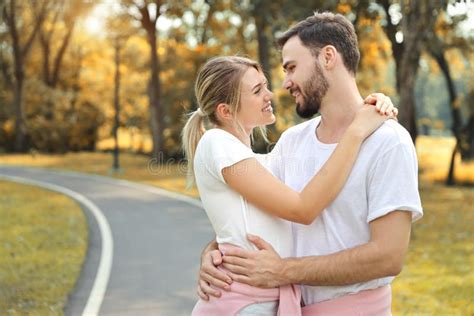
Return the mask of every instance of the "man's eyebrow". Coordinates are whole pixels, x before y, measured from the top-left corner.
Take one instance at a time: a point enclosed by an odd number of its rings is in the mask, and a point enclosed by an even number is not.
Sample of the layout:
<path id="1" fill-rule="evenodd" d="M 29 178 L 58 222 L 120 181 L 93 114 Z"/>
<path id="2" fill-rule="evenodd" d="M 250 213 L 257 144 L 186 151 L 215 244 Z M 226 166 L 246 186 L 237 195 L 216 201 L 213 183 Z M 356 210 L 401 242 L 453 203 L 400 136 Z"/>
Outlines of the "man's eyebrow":
<path id="1" fill-rule="evenodd" d="M 289 64 L 293 62 L 292 60 L 288 60 L 290 61 L 286 61 L 282 66 L 284 70 L 285 69 L 286 70 Z"/>

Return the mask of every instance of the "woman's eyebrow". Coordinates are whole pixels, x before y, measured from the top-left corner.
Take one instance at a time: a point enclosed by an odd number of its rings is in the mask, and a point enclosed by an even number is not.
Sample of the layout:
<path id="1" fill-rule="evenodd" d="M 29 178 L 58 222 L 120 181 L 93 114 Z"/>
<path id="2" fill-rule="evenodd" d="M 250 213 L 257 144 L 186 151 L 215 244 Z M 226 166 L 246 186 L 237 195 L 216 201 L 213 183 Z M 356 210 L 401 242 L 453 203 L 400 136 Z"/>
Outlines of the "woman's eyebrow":
<path id="1" fill-rule="evenodd" d="M 256 89 L 254 88 L 261 86 L 259 85 L 264 85 L 268 83 L 269 82 L 265 79 L 264 81 L 258 83 L 252 87 L 252 90 Z"/>

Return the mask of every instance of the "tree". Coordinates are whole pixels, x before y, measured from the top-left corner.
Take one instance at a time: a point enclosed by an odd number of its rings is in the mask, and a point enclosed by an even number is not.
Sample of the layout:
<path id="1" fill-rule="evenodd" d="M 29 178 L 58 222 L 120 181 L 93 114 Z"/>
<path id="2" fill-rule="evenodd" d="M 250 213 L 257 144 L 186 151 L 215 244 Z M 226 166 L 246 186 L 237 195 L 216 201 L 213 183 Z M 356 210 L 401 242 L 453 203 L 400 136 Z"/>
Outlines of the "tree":
<path id="1" fill-rule="evenodd" d="M 142 27 L 145 31 L 149 46 L 150 52 L 150 77 L 148 89 L 150 117 L 150 122 L 153 145 L 152 157 L 157 159 L 164 146 L 163 132 L 164 128 L 164 115 L 163 106 L 161 103 L 160 62 L 158 51 L 159 35 L 157 29 L 157 21 L 161 14 L 166 11 L 167 5 L 161 0 L 147 0 L 143 1 L 123 1 L 133 16 L 140 22 Z M 135 8 L 138 12 L 134 14 Z"/>
<path id="2" fill-rule="evenodd" d="M 15 119 L 15 140 L 14 151 L 26 151 L 26 146 L 27 128 L 25 122 L 23 103 L 23 88 L 25 77 L 25 62 L 34 40 L 45 18 L 48 6 L 48 1 L 33 1 L 33 0 L 19 4 L 14 0 L 7 0 L 3 8 L 3 16 L 11 38 L 12 48 L 14 59 L 14 97 Z M 28 23 L 26 15 L 26 11 L 29 11 L 32 21 Z M 29 29 L 28 25 L 33 25 Z"/>
<path id="3" fill-rule="evenodd" d="M 461 152 L 465 152 L 464 148 L 469 147 L 469 144 L 466 140 L 466 135 L 463 135 L 463 125 L 461 109 L 461 99 L 457 91 L 456 86 L 452 77 L 450 66 L 447 60 L 446 55 L 447 49 L 457 47 L 463 49 L 470 49 L 468 39 L 454 35 L 458 24 L 468 16 L 460 16 L 450 19 L 451 23 L 448 22 L 445 14 L 441 14 L 438 19 L 435 29 L 430 34 L 427 43 L 427 48 L 430 54 L 437 63 L 445 79 L 449 97 L 449 102 L 452 120 L 451 127 L 451 131 L 456 140 L 451 157 L 449 171 L 446 180 L 447 185 L 455 185 L 455 160 L 457 154 Z"/>
<path id="4" fill-rule="evenodd" d="M 385 32 L 392 45 L 392 51 L 396 66 L 396 85 L 397 91 L 400 97 L 399 104 L 400 109 L 399 118 L 400 123 L 408 130 L 414 142 L 418 134 L 417 129 L 415 115 L 415 81 L 422 49 L 426 43 L 428 36 L 433 29 L 437 14 L 441 6 L 441 1 L 401 0 L 397 2 L 392 2 L 388 0 L 381 0 L 380 2 L 385 12 L 386 16 Z"/>
<path id="5" fill-rule="evenodd" d="M 133 30 L 126 16 L 118 16 L 117 19 L 111 18 L 108 22 L 109 38 L 114 48 L 115 54 L 114 58 L 115 64 L 114 89 L 114 121 L 113 132 L 114 140 L 113 171 L 116 172 L 120 171 L 119 155 L 118 130 L 120 126 L 120 98 L 121 76 L 120 65 L 121 67 L 121 52 L 127 40 L 132 34 L 131 30 Z"/>
<path id="6" fill-rule="evenodd" d="M 474 159 L 474 87 L 471 86 L 471 90 L 468 97 L 469 107 L 469 114 L 468 121 L 464 128 L 461 131 L 461 136 L 463 141 L 465 142 L 466 146 L 461 146 L 460 150 L 461 152 L 461 156 L 463 160 L 470 160 Z M 472 85 L 472 81 L 471 84 Z"/>

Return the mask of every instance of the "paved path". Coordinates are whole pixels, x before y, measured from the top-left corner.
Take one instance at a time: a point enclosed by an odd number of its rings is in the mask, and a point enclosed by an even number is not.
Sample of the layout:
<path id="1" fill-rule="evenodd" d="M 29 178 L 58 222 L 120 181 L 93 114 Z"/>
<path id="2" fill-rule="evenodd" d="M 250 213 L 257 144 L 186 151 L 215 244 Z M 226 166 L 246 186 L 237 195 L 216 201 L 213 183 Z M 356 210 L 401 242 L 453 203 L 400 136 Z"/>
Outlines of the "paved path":
<path id="1" fill-rule="evenodd" d="M 80 194 L 99 209 L 109 226 L 113 243 L 110 277 L 103 277 L 106 285 L 102 303 L 99 296 L 94 299 L 99 300 L 99 315 L 189 315 L 196 300 L 195 289 L 200 252 L 203 247 L 213 236 L 212 229 L 198 201 L 192 200 L 188 202 L 178 196 L 167 195 L 161 189 L 110 178 L 73 173 L 58 172 L 42 169 L 0 166 L 0 177 L 10 176 L 53 184 Z M 66 308 L 66 315 L 82 315 L 98 274 L 100 261 L 104 261 L 103 233 L 97 220 L 86 203 L 81 202 L 89 224 L 89 247 L 85 263 L 79 280 Z"/>

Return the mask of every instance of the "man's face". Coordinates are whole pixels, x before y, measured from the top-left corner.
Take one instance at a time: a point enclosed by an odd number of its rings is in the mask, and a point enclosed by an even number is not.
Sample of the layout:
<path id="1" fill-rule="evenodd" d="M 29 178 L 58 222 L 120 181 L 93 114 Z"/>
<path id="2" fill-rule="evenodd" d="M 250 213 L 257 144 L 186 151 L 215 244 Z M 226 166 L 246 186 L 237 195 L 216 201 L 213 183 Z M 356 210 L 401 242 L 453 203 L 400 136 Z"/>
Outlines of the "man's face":
<path id="1" fill-rule="evenodd" d="M 286 75 L 283 84 L 284 88 L 290 91 L 296 102 L 296 111 L 300 117 L 307 118 L 311 117 L 319 111 L 322 100 L 329 88 L 329 84 L 325 76 L 317 58 L 313 55 L 309 49 L 302 44 L 298 36 L 294 36 L 287 41 L 283 47 L 282 52 L 282 57 L 283 67 Z"/>

